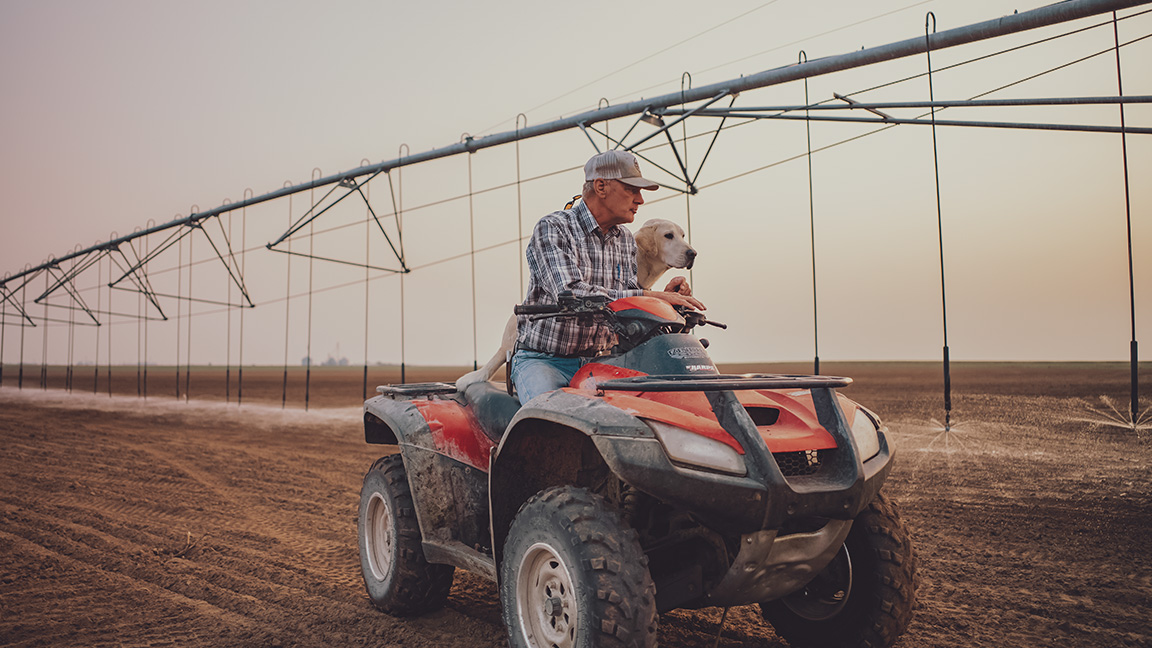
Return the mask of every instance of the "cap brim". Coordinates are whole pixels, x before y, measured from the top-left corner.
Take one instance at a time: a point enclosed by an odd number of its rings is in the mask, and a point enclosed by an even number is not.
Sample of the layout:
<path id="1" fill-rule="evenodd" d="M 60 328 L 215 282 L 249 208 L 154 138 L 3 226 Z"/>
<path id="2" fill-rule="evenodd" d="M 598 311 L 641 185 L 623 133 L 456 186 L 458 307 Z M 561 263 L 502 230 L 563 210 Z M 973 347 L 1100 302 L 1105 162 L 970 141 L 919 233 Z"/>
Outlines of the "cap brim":
<path id="1" fill-rule="evenodd" d="M 654 182 L 641 177 L 630 177 L 628 178 L 618 178 L 619 181 L 626 184 L 648 190 L 657 190 L 660 186 Z"/>

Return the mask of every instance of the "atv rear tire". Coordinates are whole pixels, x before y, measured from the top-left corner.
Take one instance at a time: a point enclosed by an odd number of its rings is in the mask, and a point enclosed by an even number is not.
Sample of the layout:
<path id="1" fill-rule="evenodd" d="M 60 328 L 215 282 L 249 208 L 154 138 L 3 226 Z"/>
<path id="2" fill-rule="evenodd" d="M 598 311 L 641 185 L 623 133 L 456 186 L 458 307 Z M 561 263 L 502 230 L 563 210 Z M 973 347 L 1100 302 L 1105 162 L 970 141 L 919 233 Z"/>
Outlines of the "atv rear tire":
<path id="1" fill-rule="evenodd" d="M 411 493 L 401 455 L 395 454 L 377 460 L 364 477 L 358 516 L 359 553 L 363 576 L 369 597 L 376 607 L 389 613 L 402 616 L 421 614 L 442 608 L 452 585 L 454 566 L 428 563 L 423 554 L 421 534 L 416 517 Z"/>
<path id="2" fill-rule="evenodd" d="M 909 538 L 892 503 L 880 494 L 855 520 L 845 543 L 833 561 L 804 588 L 779 600 L 760 604 L 763 616 L 788 643 L 797 648 L 843 648 L 854 647 L 889 648 L 906 629 L 913 613 L 917 580 L 915 555 Z"/>
<path id="3" fill-rule="evenodd" d="M 546 489 L 529 499 L 517 513 L 507 537 L 501 567 L 500 598 L 512 648 L 648 648 L 656 645 L 656 624 L 655 589 L 637 535 L 601 497 L 581 488 L 563 486 Z"/>

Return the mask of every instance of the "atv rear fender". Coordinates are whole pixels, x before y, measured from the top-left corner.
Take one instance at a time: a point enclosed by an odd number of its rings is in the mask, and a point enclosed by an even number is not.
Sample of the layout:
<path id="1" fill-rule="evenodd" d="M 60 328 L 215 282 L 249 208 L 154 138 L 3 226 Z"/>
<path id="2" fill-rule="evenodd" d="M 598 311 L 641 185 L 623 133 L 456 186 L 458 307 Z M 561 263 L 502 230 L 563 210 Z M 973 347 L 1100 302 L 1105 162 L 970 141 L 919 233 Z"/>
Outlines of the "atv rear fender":
<path id="1" fill-rule="evenodd" d="M 429 562 L 452 564 L 495 580 L 494 566 L 485 549 L 489 543 L 488 518 L 487 477 L 484 472 L 436 451 L 431 429 L 411 400 L 394 400 L 385 396 L 377 396 L 365 402 L 365 435 L 368 443 L 396 443 L 402 454 L 414 502 L 415 513 L 421 532 L 425 557 Z"/>

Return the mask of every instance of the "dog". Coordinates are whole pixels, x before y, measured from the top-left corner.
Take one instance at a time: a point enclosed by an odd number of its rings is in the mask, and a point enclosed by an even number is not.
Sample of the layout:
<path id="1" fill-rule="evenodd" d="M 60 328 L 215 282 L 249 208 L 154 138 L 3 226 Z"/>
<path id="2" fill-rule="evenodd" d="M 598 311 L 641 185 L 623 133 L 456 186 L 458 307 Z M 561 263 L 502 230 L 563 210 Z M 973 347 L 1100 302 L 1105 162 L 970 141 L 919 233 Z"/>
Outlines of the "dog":
<path id="1" fill-rule="evenodd" d="M 671 221 L 661 219 L 650 219 L 644 223 L 634 236 L 637 245 L 638 281 L 641 288 L 649 291 L 664 273 L 671 268 L 691 269 L 698 252 L 687 243 L 683 229 Z M 490 380 L 497 370 L 506 363 L 508 355 L 514 348 L 518 333 L 516 316 L 512 316 L 508 321 L 504 330 L 500 348 L 484 366 L 459 378 L 455 383 L 457 390 L 462 392 L 470 385 Z"/>

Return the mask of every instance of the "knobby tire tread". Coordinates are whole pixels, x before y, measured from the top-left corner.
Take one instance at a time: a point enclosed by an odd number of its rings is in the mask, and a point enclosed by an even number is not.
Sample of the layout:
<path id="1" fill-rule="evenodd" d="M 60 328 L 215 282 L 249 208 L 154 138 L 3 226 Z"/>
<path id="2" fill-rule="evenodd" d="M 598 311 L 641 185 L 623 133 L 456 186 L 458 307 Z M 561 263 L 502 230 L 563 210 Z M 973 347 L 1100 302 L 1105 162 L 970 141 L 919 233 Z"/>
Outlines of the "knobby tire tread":
<path id="1" fill-rule="evenodd" d="M 647 559 L 640 546 L 638 536 L 602 498 L 582 488 L 571 486 L 552 487 L 535 495 L 522 506 L 516 520 L 522 520 L 521 515 L 545 517 L 547 524 L 557 525 L 570 538 L 579 539 L 571 548 L 580 562 L 574 568 L 584 573 L 594 590 L 588 600 L 592 602 L 595 637 L 589 645 L 598 648 L 650 648 L 655 646 L 657 622 L 655 602 L 655 587 L 647 567 Z M 511 559 L 506 551 L 505 560 Z"/>
<path id="2" fill-rule="evenodd" d="M 415 512 L 415 507 L 401 454 L 394 454 L 380 458 L 374 462 L 368 472 L 379 471 L 395 503 L 394 517 L 397 529 L 395 587 L 383 602 L 370 597 L 377 608 L 397 616 L 414 616 L 437 610 L 444 606 L 453 581 L 454 566 L 430 563 L 424 557 L 421 534 Z"/>

